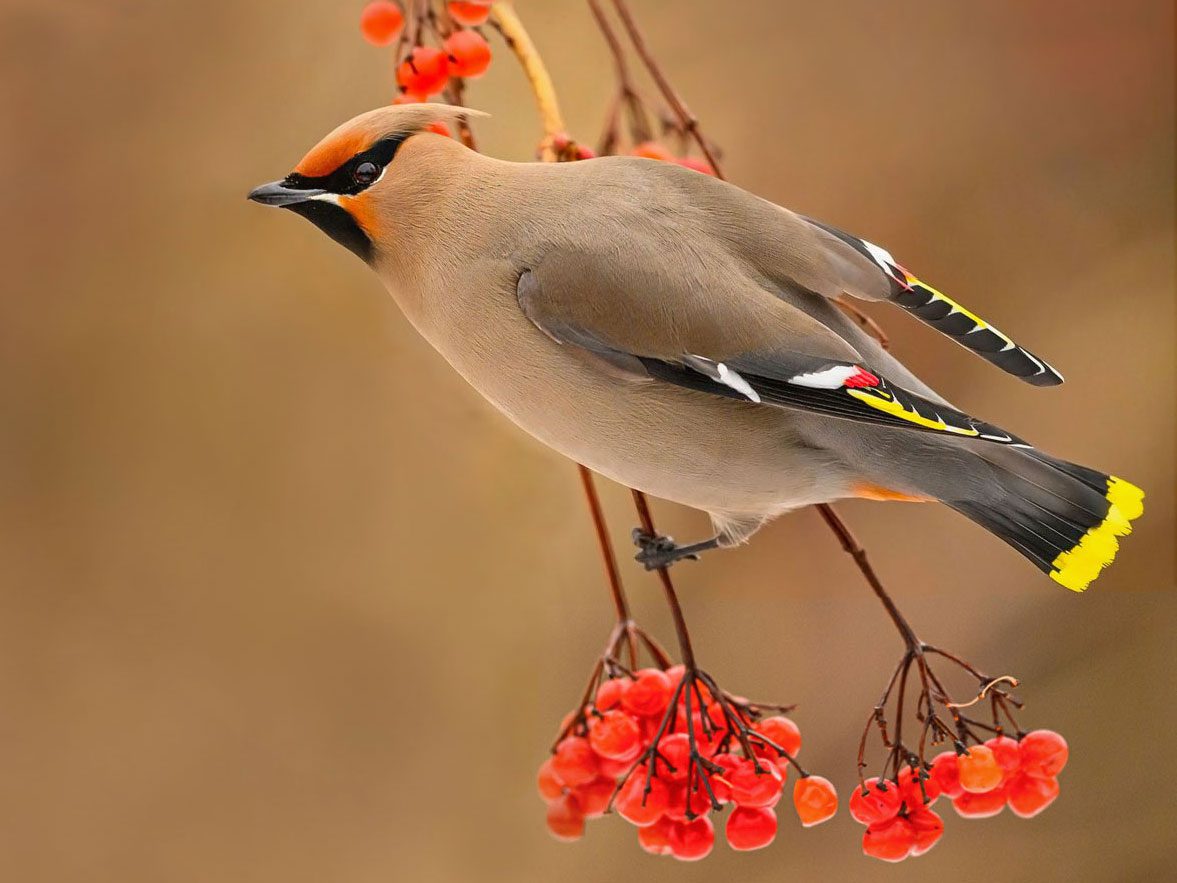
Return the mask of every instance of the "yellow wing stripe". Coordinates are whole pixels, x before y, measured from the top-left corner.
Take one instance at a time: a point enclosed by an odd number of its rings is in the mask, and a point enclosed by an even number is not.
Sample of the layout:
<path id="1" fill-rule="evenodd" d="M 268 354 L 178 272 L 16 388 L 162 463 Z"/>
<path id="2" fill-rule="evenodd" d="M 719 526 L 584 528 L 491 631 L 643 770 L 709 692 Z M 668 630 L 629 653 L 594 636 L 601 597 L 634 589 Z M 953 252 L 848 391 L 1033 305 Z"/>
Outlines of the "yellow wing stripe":
<path id="1" fill-rule="evenodd" d="M 1112 563 L 1119 548 L 1117 537 L 1129 534 L 1132 528 L 1130 522 L 1143 514 L 1143 490 L 1116 476 L 1109 476 L 1106 496 L 1109 501 L 1109 510 L 1103 521 L 1087 531 L 1076 546 L 1058 556 L 1052 563 L 1053 570 L 1049 574 L 1052 579 L 1072 591 L 1082 592 L 1098 577 L 1102 569 Z"/>
<path id="2" fill-rule="evenodd" d="M 884 399 L 860 389 L 847 389 L 846 392 L 873 408 L 922 427 L 934 430 L 943 431 L 965 436 L 979 436 L 979 431 L 975 429 L 970 430 L 949 425 L 942 420 L 934 420 L 927 418 L 913 410 L 908 410 L 893 398 Z"/>
<path id="3" fill-rule="evenodd" d="M 935 288 L 913 276 L 907 275 L 908 283 L 919 286 L 929 292 L 934 299 L 948 304 L 952 311 L 963 314 L 975 324 L 978 330 L 987 328 L 1011 346 L 1015 345 L 1010 338 L 998 329 L 977 315 Z"/>

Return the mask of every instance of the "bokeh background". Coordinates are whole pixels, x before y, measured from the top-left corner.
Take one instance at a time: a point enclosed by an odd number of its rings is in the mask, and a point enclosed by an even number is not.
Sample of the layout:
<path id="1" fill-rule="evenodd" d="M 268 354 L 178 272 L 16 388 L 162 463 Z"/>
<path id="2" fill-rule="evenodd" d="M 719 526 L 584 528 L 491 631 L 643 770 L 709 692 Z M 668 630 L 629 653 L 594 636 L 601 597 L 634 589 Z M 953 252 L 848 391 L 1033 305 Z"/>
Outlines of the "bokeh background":
<path id="1" fill-rule="evenodd" d="M 1174 74 L 1172 5 L 1164 0 L 808 3 L 632 0 L 666 69 L 725 151 L 729 175 L 745 188 L 883 243 L 910 266 L 1052 359 L 1070 383 L 1040 391 L 1005 377 L 899 313 L 878 309 L 898 351 L 952 399 L 1072 459 L 1115 470 L 1149 489 L 1148 512 L 1114 568 L 1084 597 L 1065 593 L 997 541 L 942 508 L 856 502 L 842 507 L 917 629 L 989 670 L 1023 677 L 1027 725 L 1060 729 L 1073 747 L 1060 801 L 1039 819 L 948 820 L 942 845 L 895 870 L 858 854 L 859 828 L 847 816 L 808 832 L 788 821 L 772 849 L 686 866 L 641 854 L 628 824 L 603 821 L 571 847 L 548 839 L 532 775 L 610 626 L 609 607 L 574 469 L 498 417 L 413 332 L 367 269 L 304 222 L 244 202 L 250 186 L 282 175 L 325 130 L 392 97 L 388 53 L 362 44 L 355 26 L 361 0 L 165 2 L 0 2 L 0 248 L 0 877 L 21 883 L 501 881 L 963 879 L 1169 880 L 1175 855 L 1174 648 Z M 849 788 L 857 735 L 901 646 L 857 573 L 812 511 L 776 522 L 749 547 L 680 568 L 679 582 L 701 660 L 733 690 L 798 703 L 807 763 Z M 611 86 L 609 60 L 579 0 L 521 0 L 517 5 L 551 66 L 572 132 L 594 141 Z M 477 128 L 485 150 L 527 160 L 539 135 L 532 100 L 504 52 L 469 98 L 494 116 Z M 668 641 L 670 630 L 652 579 L 625 567 L 639 617 Z M 702 534 L 704 517 L 660 502 L 660 526 L 681 537 Z M 634 521 L 624 489 L 602 489 L 619 545 Z"/>

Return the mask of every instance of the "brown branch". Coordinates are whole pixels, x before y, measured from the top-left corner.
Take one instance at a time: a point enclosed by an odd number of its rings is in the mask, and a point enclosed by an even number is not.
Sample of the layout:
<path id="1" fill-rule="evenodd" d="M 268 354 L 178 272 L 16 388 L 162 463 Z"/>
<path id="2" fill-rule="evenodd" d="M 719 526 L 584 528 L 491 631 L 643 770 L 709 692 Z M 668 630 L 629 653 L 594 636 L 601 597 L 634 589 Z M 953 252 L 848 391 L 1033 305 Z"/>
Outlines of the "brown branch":
<path id="1" fill-rule="evenodd" d="M 667 566 L 657 568 L 667 602 L 670 607 L 683 662 L 688 671 L 696 671 L 696 664 L 688 629 Z M 645 494 L 639 490 L 631 489 L 632 495 L 642 528 L 649 536 L 658 536 Z"/>
<path id="2" fill-rule="evenodd" d="M 499 0 L 491 6 L 491 22 L 501 33 L 509 48 L 513 51 L 521 65 L 530 85 L 538 107 L 545 136 L 541 144 L 540 157 L 543 161 L 552 162 L 559 159 L 552 140 L 566 131 L 553 83 L 545 65 L 535 46 L 510 2 Z"/>
<path id="3" fill-rule="evenodd" d="M 603 563 L 619 622 L 628 622 L 631 618 L 629 607 L 624 593 L 613 547 L 609 537 L 606 523 L 591 471 L 581 464 L 577 464 L 579 474 L 596 533 Z"/>
<path id="4" fill-rule="evenodd" d="M 680 122 L 682 129 L 689 133 L 698 146 L 717 177 L 722 177 L 719 165 L 711 147 L 700 131 L 699 122 L 682 99 L 674 89 L 647 47 L 644 37 L 628 8 L 626 0 L 612 0 L 613 6 L 625 29 L 635 50 L 667 103 Z"/>

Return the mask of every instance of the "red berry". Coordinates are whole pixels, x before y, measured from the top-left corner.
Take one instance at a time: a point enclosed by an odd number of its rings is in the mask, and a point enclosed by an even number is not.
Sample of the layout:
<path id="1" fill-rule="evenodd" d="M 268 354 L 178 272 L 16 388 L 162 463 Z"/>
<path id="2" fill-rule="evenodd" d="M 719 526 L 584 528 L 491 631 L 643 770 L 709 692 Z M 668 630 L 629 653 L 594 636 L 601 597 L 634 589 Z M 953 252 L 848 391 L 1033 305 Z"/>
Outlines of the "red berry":
<path id="1" fill-rule="evenodd" d="M 669 838 L 671 830 L 675 823 L 671 819 L 663 818 L 652 824 L 639 828 L 638 833 L 639 844 L 646 852 L 656 855 L 671 855 L 671 848 Z"/>
<path id="2" fill-rule="evenodd" d="M 837 794 L 831 782 L 821 776 L 809 775 L 798 780 L 794 787 L 793 801 L 798 816 L 804 827 L 810 827 L 826 821 L 836 813 L 838 802 Z"/>
<path id="3" fill-rule="evenodd" d="M 1035 730 L 1025 735 L 1020 741 L 1020 750 L 1021 770 L 1029 774 L 1044 777 L 1056 776 L 1065 766 L 1070 752 L 1065 739 L 1056 732 L 1048 730 Z"/>
<path id="4" fill-rule="evenodd" d="M 633 764 L 632 760 L 621 761 L 603 757 L 598 757 L 598 770 L 601 775 L 617 780 L 627 773 L 628 773 Z"/>
<path id="5" fill-rule="evenodd" d="M 636 721 L 629 715 L 617 710 L 606 711 L 600 718 L 591 719 L 588 741 L 595 752 L 602 757 L 622 761 L 633 761 L 641 751 L 641 731 Z"/>
<path id="6" fill-rule="evenodd" d="M 898 816 L 890 820 L 869 826 L 864 834 L 863 841 L 863 851 L 866 855 L 890 862 L 902 861 L 909 855 L 916 844 L 916 830 L 908 819 Z"/>
<path id="7" fill-rule="evenodd" d="M 615 780 L 600 777 L 588 783 L 571 789 L 583 814 L 587 818 L 599 817 L 605 813 L 615 790 Z"/>
<path id="8" fill-rule="evenodd" d="M 730 787 L 732 800 L 739 806 L 754 807 L 766 807 L 774 805 L 779 800 L 782 789 L 782 778 L 779 771 L 774 764 L 762 761 L 755 762 L 750 759 L 741 759 L 732 767 L 725 767 L 725 772 L 723 777 Z"/>
<path id="9" fill-rule="evenodd" d="M 491 61 L 491 49 L 486 40 L 476 31 L 468 30 L 457 30 L 444 41 L 443 47 L 449 56 L 451 75 L 464 78 L 475 78 L 485 73 Z"/>
<path id="10" fill-rule="evenodd" d="M 960 783 L 965 792 L 984 793 L 992 790 L 1000 785 L 1004 777 L 1003 771 L 990 748 L 984 745 L 971 746 L 965 754 L 958 757 Z"/>
<path id="11" fill-rule="evenodd" d="M 579 807 L 575 798 L 571 795 L 565 795 L 548 805 L 546 820 L 549 831 L 558 839 L 566 841 L 574 841 L 583 836 L 585 824 L 585 818 Z"/>
<path id="12" fill-rule="evenodd" d="M 798 756 L 801 746 L 801 736 L 800 731 L 796 724 L 788 718 L 783 716 L 774 716 L 763 719 L 755 725 L 754 729 L 781 748 L 788 754 L 794 757 Z M 771 754 L 779 756 L 773 749 Z"/>
<path id="13" fill-rule="evenodd" d="M 930 850 L 938 841 L 943 833 L 944 825 L 942 820 L 936 813 L 926 809 L 919 809 L 908 814 L 908 819 L 914 830 L 915 842 L 911 852 L 912 856 L 919 856 Z"/>
<path id="14" fill-rule="evenodd" d="M 422 96 L 411 92 L 400 92 L 392 101 L 392 105 L 401 105 L 422 103 L 428 100 L 426 96 Z"/>
<path id="15" fill-rule="evenodd" d="M 459 2 L 455 0 L 448 4 L 449 13 L 459 24 L 469 27 L 473 27 L 483 24 L 489 16 L 490 10 L 490 1 L 480 2 Z"/>
<path id="16" fill-rule="evenodd" d="M 646 794 L 646 767 L 638 767 L 629 777 L 618 794 L 614 804 L 618 814 L 633 824 L 641 827 L 652 824 L 662 817 L 669 805 L 670 793 L 666 784 L 659 779 L 651 777 L 649 784 L 650 790 Z"/>
<path id="17" fill-rule="evenodd" d="M 906 765 L 900 769 L 898 779 L 899 788 L 904 802 L 909 811 L 915 811 L 932 805 L 940 795 L 941 791 L 939 785 L 935 779 L 929 775 L 923 779 L 923 785 L 922 790 L 920 780 L 913 771 L 911 767 Z"/>
<path id="18" fill-rule="evenodd" d="M 706 161 L 701 159 L 690 157 L 680 157 L 673 160 L 676 164 L 700 173 L 715 176 L 715 172 L 712 166 Z"/>
<path id="19" fill-rule="evenodd" d="M 849 801 L 849 812 L 854 819 L 864 825 L 870 825 L 884 822 L 896 816 L 903 803 L 903 797 L 900 787 L 895 783 L 873 777 L 865 781 L 865 794 L 863 788 L 855 787 Z"/>
<path id="20" fill-rule="evenodd" d="M 620 703 L 631 682 L 628 678 L 611 678 L 602 682 L 597 691 L 595 702 L 597 709 L 603 712 L 617 707 Z"/>
<path id="21" fill-rule="evenodd" d="M 539 769 L 537 777 L 537 788 L 542 798 L 546 801 L 550 802 L 562 796 L 565 788 L 564 784 L 556 774 L 554 770 L 552 757 L 548 757 L 543 763 Z"/>
<path id="22" fill-rule="evenodd" d="M 586 146 L 578 144 L 576 148 L 576 159 L 583 160 L 595 158 L 596 154 L 594 150 Z"/>
<path id="23" fill-rule="evenodd" d="M 775 837 L 778 825 L 776 815 L 771 808 L 736 807 L 732 812 L 727 821 L 725 829 L 727 842 L 731 848 L 740 851 L 755 850 L 768 845 Z"/>
<path id="24" fill-rule="evenodd" d="M 634 146 L 631 151 L 631 155 L 646 158 L 663 161 L 673 161 L 675 158 L 672 152 L 664 146 L 654 141 L 647 141 Z"/>
<path id="25" fill-rule="evenodd" d="M 426 130 L 445 137 L 452 137 L 452 134 L 445 123 L 439 121 L 435 121 L 430 123 L 426 126 Z"/>
<path id="26" fill-rule="evenodd" d="M 964 792 L 952 801 L 959 816 L 966 818 L 987 818 L 1000 814 L 1006 803 L 1006 792 L 1004 787 L 999 787 L 985 793 Z"/>
<path id="27" fill-rule="evenodd" d="M 672 689 L 671 680 L 666 673 L 658 669 L 648 668 L 637 672 L 635 678 L 622 698 L 622 706 L 631 713 L 646 716 L 661 715 L 669 705 Z"/>
<path id="28" fill-rule="evenodd" d="M 579 736 L 566 736 L 557 746 L 552 761 L 554 774 L 567 785 L 574 786 L 585 784 L 598 777 L 598 768 L 597 757 L 586 739 Z"/>
<path id="29" fill-rule="evenodd" d="M 1005 789 L 1011 811 L 1022 818 L 1032 818 L 1049 806 L 1059 795 L 1060 787 L 1056 777 L 1045 778 L 1019 773 L 1012 778 Z"/>
<path id="30" fill-rule="evenodd" d="M 684 861 L 696 861 L 706 857 L 713 848 L 715 836 L 713 824 L 709 818 L 703 817 L 688 821 L 674 822 L 669 833 L 669 843 L 672 855 L 677 859 Z"/>
<path id="31" fill-rule="evenodd" d="M 688 793 L 685 783 L 671 786 L 668 804 L 665 813 L 667 817 L 677 821 L 685 821 L 692 818 L 706 816 L 713 808 L 705 786 L 697 782 L 692 782 L 692 790 Z"/>
<path id="32" fill-rule="evenodd" d="M 958 759 L 955 751 L 946 751 L 937 756 L 933 761 L 931 772 L 931 781 L 935 782 L 941 793 L 953 800 L 965 792 L 960 783 Z"/>
<path id="33" fill-rule="evenodd" d="M 396 76 L 397 82 L 405 91 L 424 96 L 429 96 L 440 92 L 444 89 L 449 77 L 449 62 L 445 53 L 435 47 L 417 46 L 410 55 L 397 69 Z"/>
<path id="34" fill-rule="evenodd" d="M 668 736 L 664 736 L 658 744 L 658 749 L 660 756 L 655 763 L 655 770 L 657 775 L 667 781 L 676 783 L 685 781 L 688 775 L 690 763 L 690 752 L 689 737 L 682 733 L 676 733 Z"/>
<path id="35" fill-rule="evenodd" d="M 1018 771 L 1020 764 L 1020 746 L 1017 741 L 1007 736 L 996 736 L 985 741 L 984 745 L 992 751 L 995 759 L 1006 777 Z"/>
<path id="36" fill-rule="evenodd" d="M 376 46 L 387 46 L 392 44 L 400 34 L 403 24 L 403 13 L 397 5 L 387 0 L 373 0 L 361 11 L 360 24 L 361 32 L 365 40 Z"/>

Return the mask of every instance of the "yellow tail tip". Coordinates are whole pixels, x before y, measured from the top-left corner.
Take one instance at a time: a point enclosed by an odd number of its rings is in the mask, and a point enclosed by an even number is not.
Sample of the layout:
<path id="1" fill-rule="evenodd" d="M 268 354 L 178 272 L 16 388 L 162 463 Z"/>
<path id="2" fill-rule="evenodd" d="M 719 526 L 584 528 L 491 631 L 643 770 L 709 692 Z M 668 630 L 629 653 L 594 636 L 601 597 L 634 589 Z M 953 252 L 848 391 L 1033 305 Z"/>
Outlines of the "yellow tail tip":
<path id="1" fill-rule="evenodd" d="M 1144 494 L 1141 489 L 1118 477 L 1109 476 L 1106 496 L 1109 502 L 1109 508 L 1104 520 L 1087 531 L 1076 546 L 1058 556 L 1052 563 L 1053 570 L 1049 574 L 1054 581 L 1073 591 L 1082 592 L 1098 577 L 1103 569 L 1111 564 L 1119 548 L 1117 537 L 1131 533 L 1131 522 L 1142 515 Z"/>

